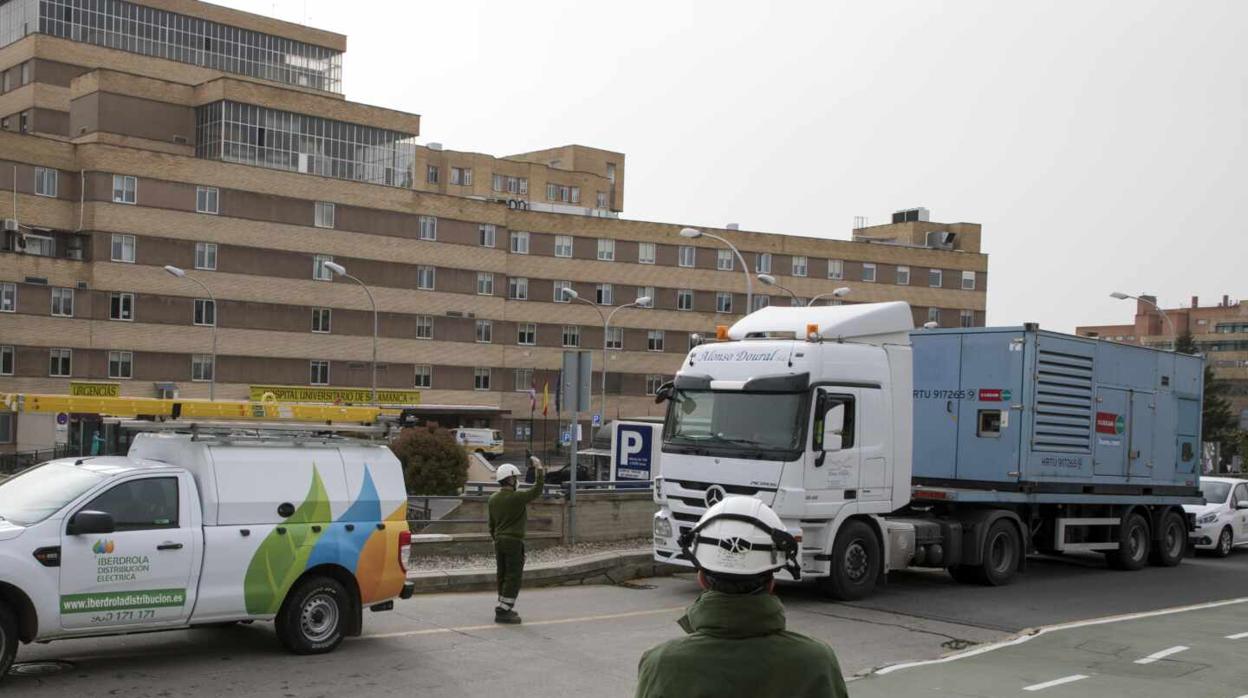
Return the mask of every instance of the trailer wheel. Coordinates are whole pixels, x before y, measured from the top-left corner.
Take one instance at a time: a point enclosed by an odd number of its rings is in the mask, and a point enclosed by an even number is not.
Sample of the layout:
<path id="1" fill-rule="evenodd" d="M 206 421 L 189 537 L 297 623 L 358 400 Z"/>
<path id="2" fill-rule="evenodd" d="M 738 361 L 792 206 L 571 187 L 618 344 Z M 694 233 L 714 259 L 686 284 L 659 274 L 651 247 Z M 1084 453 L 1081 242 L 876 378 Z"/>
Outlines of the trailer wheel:
<path id="1" fill-rule="evenodd" d="M 881 568 L 881 545 L 873 529 L 862 520 L 850 520 L 842 527 L 833 546 L 830 575 L 820 580 L 822 591 L 831 598 L 844 601 L 861 599 L 870 594 L 876 586 Z"/>
<path id="2" fill-rule="evenodd" d="M 979 565 L 959 565 L 949 568 L 950 575 L 957 581 L 968 584 L 976 584 L 988 586 L 1002 586 L 1010 583 L 1018 570 L 1022 555 L 1022 544 L 1017 529 L 1008 519 L 999 519 L 991 525 L 984 539 L 983 560 Z"/>
<path id="3" fill-rule="evenodd" d="M 0 602 L 0 683 L 4 679 L 14 661 L 19 640 L 17 623 L 12 611 L 7 604 Z"/>
<path id="4" fill-rule="evenodd" d="M 1150 552 L 1150 534 L 1147 522 L 1144 517 L 1137 513 L 1133 513 L 1126 517 L 1121 524 L 1119 538 L 1119 546 L 1116 550 L 1106 551 L 1107 564 L 1113 569 L 1131 571 L 1138 570 L 1145 566 L 1149 558 Z"/>
<path id="5" fill-rule="evenodd" d="M 1186 554 L 1188 538 L 1186 523 L 1183 517 L 1174 511 L 1170 511 L 1162 517 L 1159 535 L 1154 547 L 1150 554 L 1150 563 L 1156 566 L 1171 567 L 1179 565 Z"/>
<path id="6" fill-rule="evenodd" d="M 328 577 L 311 577 L 298 586 L 288 597 L 276 619 L 276 629 L 279 640 L 290 651 L 296 654 L 317 654 L 329 652 L 337 647 L 345 637 L 351 605 L 347 591 L 340 582 Z"/>

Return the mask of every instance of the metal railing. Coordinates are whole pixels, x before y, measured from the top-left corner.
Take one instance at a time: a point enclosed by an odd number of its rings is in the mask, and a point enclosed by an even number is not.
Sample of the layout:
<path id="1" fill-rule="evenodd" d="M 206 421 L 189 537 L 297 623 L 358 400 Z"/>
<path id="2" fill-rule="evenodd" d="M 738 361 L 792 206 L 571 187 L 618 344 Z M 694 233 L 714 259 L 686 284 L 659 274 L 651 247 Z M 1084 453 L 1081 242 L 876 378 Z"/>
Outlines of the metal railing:
<path id="1" fill-rule="evenodd" d="M 52 448 L 18 452 L 6 454 L 0 454 L 0 474 L 11 475 L 43 462 L 76 454 L 77 449 L 67 444 L 59 444 Z"/>

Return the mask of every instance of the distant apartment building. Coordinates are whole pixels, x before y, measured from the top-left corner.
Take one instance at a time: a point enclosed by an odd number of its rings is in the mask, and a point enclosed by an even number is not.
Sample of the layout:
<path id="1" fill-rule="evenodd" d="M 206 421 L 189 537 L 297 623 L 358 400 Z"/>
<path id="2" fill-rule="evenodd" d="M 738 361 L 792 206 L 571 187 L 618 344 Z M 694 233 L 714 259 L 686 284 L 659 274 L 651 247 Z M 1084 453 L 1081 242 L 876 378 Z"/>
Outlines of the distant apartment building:
<path id="1" fill-rule="evenodd" d="M 1172 322 L 1174 335 L 1191 334 L 1198 348 L 1205 354 L 1208 364 L 1213 367 L 1215 377 L 1230 384 L 1232 408 L 1240 418 L 1241 428 L 1248 429 L 1248 305 L 1224 295 L 1216 305 L 1201 306 L 1198 297 L 1193 296 L 1189 307 L 1164 308 L 1165 319 L 1153 304 L 1157 300 L 1151 296 L 1140 296 L 1148 301 L 1137 301 L 1134 324 L 1094 326 L 1081 326 L 1075 329 L 1078 335 L 1113 341 L 1157 347 L 1170 347 L 1173 337 L 1165 318 Z"/>
<path id="2" fill-rule="evenodd" d="M 749 269 L 716 240 L 680 238 L 681 225 L 623 219 L 625 157 L 618 152 L 576 145 L 501 157 L 418 144 L 420 116 L 344 100 L 340 75 L 345 36 L 190 0 L 0 0 L 0 190 L 0 380 L 0 392 L 90 392 L 194 398 L 243 399 L 272 393 L 285 400 L 366 401 L 372 374 L 373 309 L 363 289 L 333 271 L 338 264 L 369 287 L 379 309 L 378 383 L 383 403 L 411 405 L 443 425 L 491 425 L 511 440 L 558 435 L 553 399 L 561 353 L 572 348 L 607 350 L 607 418 L 659 414 L 651 394 L 677 370 L 693 336 L 736 321 L 747 309 L 743 273 L 768 273 L 799 298 L 755 282 L 754 305 L 799 302 L 849 286 L 848 302 L 906 300 L 914 307 L 916 324 L 983 325 L 987 286 L 987 256 L 980 251 L 980 225 L 934 223 L 918 208 L 885 225 L 856 227 L 851 241 L 702 227 L 737 244 Z M 44 448 L 54 439 L 85 439 L 94 427 L 93 415 L 72 415 L 68 433 L 55 434 L 48 424 L 0 412 L 0 450 Z M 622 309 L 604 334 L 602 315 L 641 296 L 653 298 L 651 307 Z M 543 418 L 540 394 L 548 387 L 553 401 Z"/>

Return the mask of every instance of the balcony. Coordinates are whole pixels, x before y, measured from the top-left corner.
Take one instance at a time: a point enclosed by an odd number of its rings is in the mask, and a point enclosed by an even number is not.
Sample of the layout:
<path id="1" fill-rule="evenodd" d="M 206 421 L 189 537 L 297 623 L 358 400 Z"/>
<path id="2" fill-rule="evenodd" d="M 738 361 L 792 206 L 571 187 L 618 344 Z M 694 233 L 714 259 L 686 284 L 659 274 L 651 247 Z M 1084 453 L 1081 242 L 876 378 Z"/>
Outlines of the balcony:
<path id="1" fill-rule="evenodd" d="M 19 232 L 5 231 L 0 246 L 0 253 L 12 253 L 36 257 L 91 262 L 90 236 L 83 234 L 42 229 L 24 229 Z"/>

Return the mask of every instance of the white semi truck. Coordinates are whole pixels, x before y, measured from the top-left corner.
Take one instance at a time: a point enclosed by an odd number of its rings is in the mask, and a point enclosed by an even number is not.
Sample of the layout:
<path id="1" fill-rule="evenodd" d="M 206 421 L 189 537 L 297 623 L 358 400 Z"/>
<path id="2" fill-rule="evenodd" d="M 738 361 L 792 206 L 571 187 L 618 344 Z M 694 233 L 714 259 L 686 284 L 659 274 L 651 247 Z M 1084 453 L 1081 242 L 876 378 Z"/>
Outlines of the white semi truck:
<path id="1" fill-rule="evenodd" d="M 1181 506 L 1200 502 L 1198 457 L 1203 364 L 1200 358 L 1040 331 L 1035 326 L 913 331 L 911 308 L 903 302 L 805 308 L 769 307 L 743 318 L 712 342 L 693 347 L 674 380 L 657 397 L 669 403 L 663 438 L 661 475 L 655 482 L 654 554 L 657 561 L 689 566 L 680 541 L 708 507 L 728 495 L 753 496 L 771 506 L 801 543 L 801 579 L 815 579 L 833 598 L 852 599 L 868 595 L 888 571 L 911 566 L 946 568 L 959 581 L 996 585 L 1010 582 L 1030 552 L 1099 551 L 1118 569 L 1180 564 L 1193 524 Z"/>

